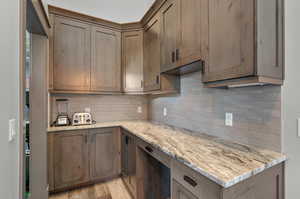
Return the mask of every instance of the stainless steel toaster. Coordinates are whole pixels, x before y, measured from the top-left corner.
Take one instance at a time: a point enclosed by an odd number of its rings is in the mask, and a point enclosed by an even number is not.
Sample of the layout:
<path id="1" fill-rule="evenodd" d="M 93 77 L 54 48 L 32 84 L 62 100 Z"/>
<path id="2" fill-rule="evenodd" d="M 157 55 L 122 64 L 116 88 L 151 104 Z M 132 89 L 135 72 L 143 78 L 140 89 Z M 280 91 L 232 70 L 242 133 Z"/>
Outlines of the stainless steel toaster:
<path id="1" fill-rule="evenodd" d="M 72 120 L 72 124 L 73 126 L 84 125 L 91 125 L 93 122 L 92 117 L 90 113 L 74 113 L 73 116 Z"/>

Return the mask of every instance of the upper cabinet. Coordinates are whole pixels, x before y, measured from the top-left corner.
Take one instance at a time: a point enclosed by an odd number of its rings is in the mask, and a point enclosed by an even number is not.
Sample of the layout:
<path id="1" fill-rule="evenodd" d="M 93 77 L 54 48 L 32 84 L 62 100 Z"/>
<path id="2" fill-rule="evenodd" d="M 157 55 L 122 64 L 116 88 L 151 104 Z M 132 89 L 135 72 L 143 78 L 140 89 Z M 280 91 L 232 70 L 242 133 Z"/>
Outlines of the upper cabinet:
<path id="1" fill-rule="evenodd" d="M 50 76 L 50 83 L 52 83 L 52 92 L 91 93 L 110 93 L 121 92 L 121 33 L 120 31 L 102 27 L 65 17 L 54 15 L 50 15 L 54 22 L 54 28 L 50 37 Z"/>
<path id="2" fill-rule="evenodd" d="M 203 0 L 202 14 L 205 15 L 202 22 L 203 28 L 203 51 L 205 63 L 205 72 L 203 77 L 203 81 L 206 82 L 249 76 L 254 74 L 254 27 L 254 0 L 246 0 L 248 1 L 240 0 L 221 1 L 215 0 Z"/>
<path id="3" fill-rule="evenodd" d="M 92 50 L 91 81 L 91 90 L 94 91 L 121 92 L 121 33 L 116 31 L 111 30 L 99 27 L 92 27 Z"/>
<path id="4" fill-rule="evenodd" d="M 164 5 L 161 10 L 161 42 L 161 72 L 164 72 L 172 69 L 176 67 L 176 57 L 175 53 L 176 49 L 176 45 L 178 34 L 178 24 L 177 20 L 178 16 L 178 1 L 176 0 L 168 0 Z"/>
<path id="5" fill-rule="evenodd" d="M 244 85 L 269 84 L 282 84 L 283 76 L 283 43 L 283 1 L 279 0 L 262 1 L 250 0 L 231 0 L 227 1 L 211 0 L 201 0 L 201 43 L 203 59 L 205 66 L 203 72 L 203 82 L 205 82 L 207 87 L 237 86 Z"/>
<path id="6" fill-rule="evenodd" d="M 201 34 L 201 17 L 200 6 L 201 0 L 178 0 L 178 28 L 179 28 L 177 41 L 177 45 L 175 53 L 177 62 L 177 66 L 180 66 L 192 63 L 201 59 L 201 46 L 200 42 Z"/>
<path id="7" fill-rule="evenodd" d="M 172 75 L 164 74 L 160 74 L 161 68 L 162 68 L 161 57 L 162 53 L 161 48 L 161 16 L 159 12 L 144 26 L 144 70 L 143 74 L 144 78 L 144 93 L 158 94 L 173 93 L 178 93 L 180 89 L 180 77 Z"/>
<path id="8" fill-rule="evenodd" d="M 201 69 L 201 62 L 197 63 L 198 67 L 194 65 L 186 66 L 187 65 L 200 60 L 201 58 L 201 46 L 200 42 L 201 30 L 200 0 L 190 0 L 186 1 L 182 0 L 167 0 L 164 5 L 160 10 L 161 16 L 161 47 L 162 51 L 161 56 L 161 72 L 167 72 L 167 73 L 175 71 L 179 73 L 190 72 L 190 68 L 192 71 Z M 185 66 L 186 70 L 182 70 L 183 66 Z"/>
<path id="9" fill-rule="evenodd" d="M 142 92 L 143 90 L 143 31 L 138 30 L 140 31 L 134 31 L 124 32 L 122 36 L 122 55 L 123 75 L 123 83 L 124 91 L 127 92 Z"/>
<path id="10" fill-rule="evenodd" d="M 90 67 L 91 63 L 90 52 L 91 48 L 90 35 L 90 26 L 84 23 L 79 22 L 60 17 L 56 17 L 55 22 L 53 42 L 53 58 L 54 56 L 53 65 L 53 84 L 55 90 L 85 91 L 90 89 Z"/>
<path id="11" fill-rule="evenodd" d="M 153 5 L 141 22 L 126 24 L 119 24 L 55 8 L 50 7 L 51 20 L 54 25 L 50 35 L 50 75 L 49 87 L 55 92 L 104 93 L 114 93 L 145 94 L 177 92 L 180 86 L 177 75 L 202 70 L 202 81 L 206 87 L 227 87 L 268 84 L 279 85 L 283 83 L 284 70 L 283 47 L 283 0 L 270 0 L 266 1 L 244 0 L 160 0 Z"/>
<path id="12" fill-rule="evenodd" d="M 157 15 L 145 26 L 144 35 L 144 91 L 151 91 L 160 89 L 160 57 L 161 53 L 160 48 L 160 23 L 159 16 Z"/>

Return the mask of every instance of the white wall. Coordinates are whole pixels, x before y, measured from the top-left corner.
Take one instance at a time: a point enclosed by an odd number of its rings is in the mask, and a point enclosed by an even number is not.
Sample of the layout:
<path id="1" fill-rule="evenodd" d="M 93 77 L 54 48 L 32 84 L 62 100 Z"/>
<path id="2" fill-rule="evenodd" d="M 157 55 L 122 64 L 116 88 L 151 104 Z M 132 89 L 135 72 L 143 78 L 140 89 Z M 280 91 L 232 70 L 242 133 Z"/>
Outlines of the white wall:
<path id="1" fill-rule="evenodd" d="M 300 182 L 299 184 L 300 176 L 300 137 L 297 137 L 297 124 L 296 119 L 300 117 L 300 36 L 300 26 L 299 22 L 300 16 L 300 0 L 286 0 L 286 62 L 286 79 L 282 90 L 283 127 L 283 143 L 284 151 L 288 156 L 289 159 L 286 166 L 286 199 L 299 199 L 300 195 Z"/>
<path id="2" fill-rule="evenodd" d="M 1 156 L 0 165 L 0 198 L 7 199 L 18 199 L 18 188 L 19 166 L 18 157 L 19 155 L 18 138 L 14 141 L 8 144 L 8 120 L 11 118 L 18 118 L 18 103 L 19 75 L 18 76 L 19 61 L 19 0 L 7 0 L 1 4 L 0 9 L 0 28 L 1 26 L 0 35 L 0 101 L 0 146 Z"/>
<path id="3" fill-rule="evenodd" d="M 100 18 L 109 20 L 120 23 L 123 23 L 139 21 L 141 18 L 152 4 L 155 0 L 47 0 L 49 4 L 75 11 Z"/>

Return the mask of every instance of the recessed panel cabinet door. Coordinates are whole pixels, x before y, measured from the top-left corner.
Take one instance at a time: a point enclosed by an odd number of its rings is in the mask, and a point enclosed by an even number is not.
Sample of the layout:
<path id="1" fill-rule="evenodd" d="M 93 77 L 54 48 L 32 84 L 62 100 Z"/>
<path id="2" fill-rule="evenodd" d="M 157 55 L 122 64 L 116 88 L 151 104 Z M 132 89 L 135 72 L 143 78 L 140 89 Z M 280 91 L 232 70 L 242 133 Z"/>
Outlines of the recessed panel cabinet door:
<path id="1" fill-rule="evenodd" d="M 175 54 L 176 54 L 176 60 L 179 61 L 176 66 L 181 66 L 197 61 L 201 59 L 201 15 L 200 8 L 201 0 L 178 0 L 179 12 L 178 16 L 179 26 L 179 31 L 178 42 Z"/>
<path id="2" fill-rule="evenodd" d="M 121 33 L 119 32 L 106 29 L 99 27 L 92 27 L 92 56 L 91 79 L 91 90 L 94 91 L 116 92 L 121 91 Z"/>
<path id="3" fill-rule="evenodd" d="M 160 11 L 161 15 L 160 17 L 161 21 L 161 72 L 163 72 L 171 69 L 175 67 L 176 67 L 176 55 L 175 57 L 176 50 L 176 46 L 179 32 L 178 23 L 178 0 L 168 0 L 164 5 Z"/>
<path id="4" fill-rule="evenodd" d="M 216 0 L 201 0 L 201 33 L 202 53 L 204 57 L 205 65 L 203 79 L 204 82 L 208 82 L 220 80 L 224 80 L 233 78 L 237 78 L 254 75 L 255 71 L 254 40 L 254 16 L 255 0 L 228 0 L 224 1 Z"/>
<path id="5" fill-rule="evenodd" d="M 174 180 L 173 179 L 172 186 L 172 199 L 199 199 L 195 196 L 184 187 L 178 183 Z"/>
<path id="6" fill-rule="evenodd" d="M 123 62 L 123 67 L 124 87 L 124 91 L 127 92 L 138 92 L 143 91 L 143 31 L 130 31 L 132 32 L 127 32 L 123 33 L 123 41 L 122 39 L 123 44 L 122 49 L 123 47 L 123 52 L 122 56 Z"/>
<path id="7" fill-rule="evenodd" d="M 55 90 L 71 90 L 81 91 L 90 89 L 90 48 L 90 25 L 83 23 L 63 18 L 57 17 L 55 18 L 54 41 L 53 52 L 54 54 L 53 59 L 54 69 L 53 82 Z"/>
<path id="8" fill-rule="evenodd" d="M 132 195 L 136 196 L 136 191 L 137 193 L 136 186 L 137 188 L 136 182 L 137 184 L 136 173 L 136 145 L 134 137 L 128 134 L 123 130 L 122 133 L 122 176 L 123 180 L 130 191 Z"/>
<path id="9" fill-rule="evenodd" d="M 159 15 L 157 15 L 146 25 L 144 33 L 144 91 L 148 91 L 159 90 L 160 88 L 160 24 Z"/>
<path id="10" fill-rule="evenodd" d="M 120 160 L 119 147 L 120 149 L 118 135 L 118 131 L 114 128 L 109 128 L 105 129 L 90 130 L 90 138 L 91 144 L 89 145 L 90 149 L 90 170 L 91 180 L 104 180 L 112 177 L 116 177 L 119 173 L 120 169 Z"/>
<path id="11" fill-rule="evenodd" d="M 54 155 L 53 153 L 54 159 L 54 185 L 55 189 L 67 188 L 73 185 L 84 183 L 89 181 L 88 162 L 87 132 L 88 131 L 67 131 L 69 132 L 56 134 L 54 138 Z"/>
<path id="12" fill-rule="evenodd" d="M 134 137 L 130 137 L 129 142 L 129 152 L 128 157 L 129 155 L 128 162 L 128 176 L 129 174 L 128 183 L 129 187 L 131 190 L 134 196 L 136 193 L 136 186 L 137 188 L 136 181 L 137 183 L 136 178 L 136 143 Z"/>

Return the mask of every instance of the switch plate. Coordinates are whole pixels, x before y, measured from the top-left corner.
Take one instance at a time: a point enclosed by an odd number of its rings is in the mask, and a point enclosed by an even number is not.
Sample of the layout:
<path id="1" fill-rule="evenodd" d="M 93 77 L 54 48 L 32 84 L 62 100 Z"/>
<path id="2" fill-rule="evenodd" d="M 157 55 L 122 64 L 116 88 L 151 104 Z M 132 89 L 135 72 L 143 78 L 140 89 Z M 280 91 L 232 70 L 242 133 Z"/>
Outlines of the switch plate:
<path id="1" fill-rule="evenodd" d="M 138 113 L 142 113 L 142 107 L 140 106 L 138 106 L 137 111 Z"/>
<path id="2" fill-rule="evenodd" d="M 163 116 L 167 116 L 167 108 L 165 106 L 163 109 Z"/>
<path id="3" fill-rule="evenodd" d="M 298 118 L 298 137 L 300 137 L 300 118 Z"/>
<path id="4" fill-rule="evenodd" d="M 226 113 L 225 116 L 225 125 L 228 126 L 233 126 L 233 114 L 231 113 Z"/>
<path id="5" fill-rule="evenodd" d="M 9 120 L 9 136 L 8 141 L 11 142 L 15 139 L 16 135 L 16 119 L 13 119 Z"/>

